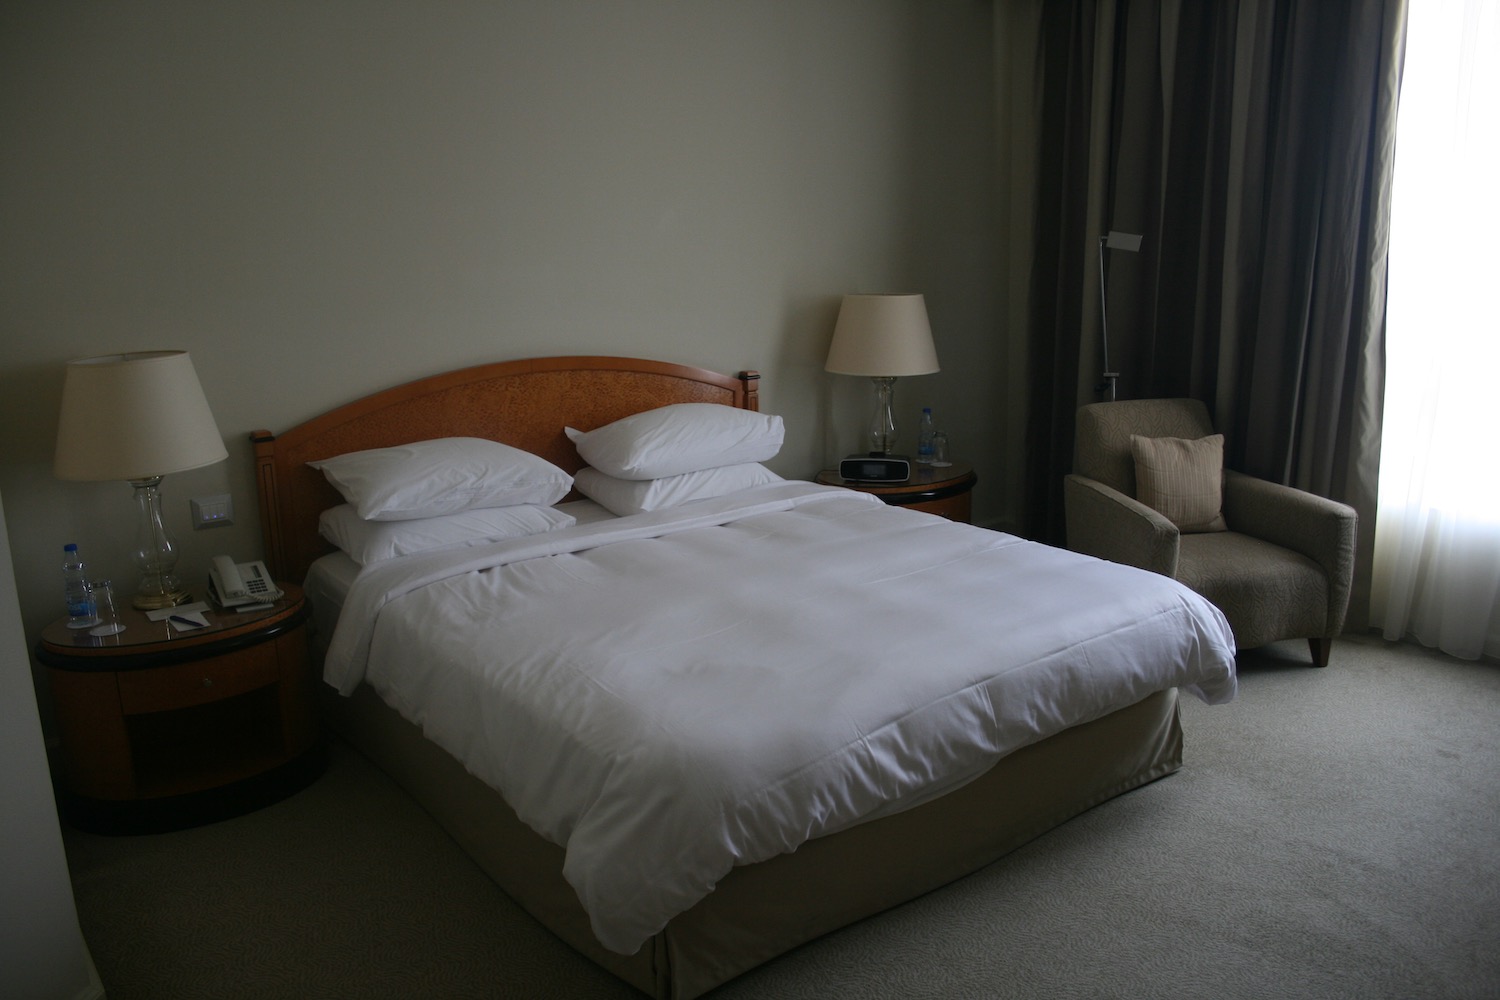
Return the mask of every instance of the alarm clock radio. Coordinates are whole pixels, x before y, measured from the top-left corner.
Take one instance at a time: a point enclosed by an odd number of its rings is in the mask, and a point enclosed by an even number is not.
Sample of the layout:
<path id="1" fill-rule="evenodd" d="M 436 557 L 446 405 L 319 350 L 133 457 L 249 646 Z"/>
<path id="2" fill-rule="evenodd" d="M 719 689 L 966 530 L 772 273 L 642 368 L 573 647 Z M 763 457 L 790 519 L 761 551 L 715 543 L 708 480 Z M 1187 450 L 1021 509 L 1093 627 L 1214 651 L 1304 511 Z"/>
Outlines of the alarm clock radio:
<path id="1" fill-rule="evenodd" d="M 911 462 L 907 457 L 896 455 L 854 455 L 841 460 L 839 467 L 840 476 L 845 480 L 863 482 L 902 482 L 908 479 L 911 473 Z"/>

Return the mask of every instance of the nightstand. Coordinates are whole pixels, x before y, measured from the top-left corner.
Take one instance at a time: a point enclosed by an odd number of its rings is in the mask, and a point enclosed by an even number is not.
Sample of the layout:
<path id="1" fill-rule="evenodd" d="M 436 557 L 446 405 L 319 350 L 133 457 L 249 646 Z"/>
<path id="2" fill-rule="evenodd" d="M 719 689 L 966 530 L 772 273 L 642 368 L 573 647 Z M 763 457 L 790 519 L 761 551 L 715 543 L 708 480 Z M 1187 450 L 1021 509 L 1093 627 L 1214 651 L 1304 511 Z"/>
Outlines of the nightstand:
<path id="1" fill-rule="evenodd" d="M 814 481 L 826 485 L 840 486 L 879 496 L 884 502 L 940 515 L 956 521 L 969 523 L 971 519 L 971 492 L 978 479 L 970 464 L 955 461 L 950 466 L 942 467 L 914 464 L 912 475 L 902 482 L 874 483 L 844 480 L 835 469 L 820 472 Z"/>
<path id="2" fill-rule="evenodd" d="M 302 789 L 322 772 L 326 757 L 317 720 L 306 626 L 310 609 L 299 586 L 283 583 L 284 596 L 269 609 L 242 613 L 216 609 L 205 612 L 209 626 L 184 633 L 129 606 L 118 609 L 125 631 L 104 638 L 66 629 L 63 618 L 45 628 L 35 650 L 38 660 L 49 668 L 61 741 L 63 774 L 60 802 L 64 816 L 79 829 L 108 833 L 158 832 L 202 824 L 248 812 Z"/>

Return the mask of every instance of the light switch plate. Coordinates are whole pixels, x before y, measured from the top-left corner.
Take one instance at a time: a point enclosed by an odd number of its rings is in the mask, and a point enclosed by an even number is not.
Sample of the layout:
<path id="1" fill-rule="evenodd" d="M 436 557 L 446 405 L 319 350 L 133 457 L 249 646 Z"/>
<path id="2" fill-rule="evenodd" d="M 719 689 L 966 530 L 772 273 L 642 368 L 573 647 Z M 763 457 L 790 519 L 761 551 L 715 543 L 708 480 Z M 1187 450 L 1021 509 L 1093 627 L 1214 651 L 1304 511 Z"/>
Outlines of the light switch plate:
<path id="1" fill-rule="evenodd" d="M 195 530 L 204 528 L 233 524 L 233 504 L 231 494 L 217 495 L 190 499 L 192 519 Z"/>

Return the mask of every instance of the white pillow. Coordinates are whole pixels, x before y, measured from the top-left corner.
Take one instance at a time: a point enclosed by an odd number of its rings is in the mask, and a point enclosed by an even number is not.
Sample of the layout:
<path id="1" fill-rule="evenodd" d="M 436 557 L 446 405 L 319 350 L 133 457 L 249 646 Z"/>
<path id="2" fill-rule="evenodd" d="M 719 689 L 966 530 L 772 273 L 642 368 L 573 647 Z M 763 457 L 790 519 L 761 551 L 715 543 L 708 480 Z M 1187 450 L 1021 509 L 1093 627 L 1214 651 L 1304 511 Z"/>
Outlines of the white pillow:
<path id="1" fill-rule="evenodd" d="M 307 464 L 321 471 L 364 520 L 392 521 L 433 517 L 475 509 L 530 504 L 546 506 L 557 502 L 571 489 L 572 479 L 566 472 L 536 455 L 482 438 L 453 437 L 423 441 L 395 447 L 354 452 Z"/>
<path id="2" fill-rule="evenodd" d="M 580 470 L 575 480 L 579 492 L 620 516 L 667 508 L 693 501 L 721 496 L 746 488 L 782 481 L 782 478 L 760 464 L 748 463 L 692 472 L 670 477 L 644 481 L 623 480 L 587 467 Z"/>
<path id="3" fill-rule="evenodd" d="M 714 403 L 680 403 L 645 411 L 588 432 L 564 428 L 586 463 L 604 473 L 625 480 L 654 480 L 700 470 L 770 460 L 780 451 L 785 433 L 781 417 Z"/>
<path id="4" fill-rule="evenodd" d="M 319 519 L 319 533 L 362 565 L 425 551 L 472 546 L 514 537 L 520 537 L 573 526 L 575 518 L 552 507 L 525 505 L 480 509 L 436 517 L 401 521 L 373 521 L 361 519 L 352 505 L 344 504 L 322 512 Z"/>

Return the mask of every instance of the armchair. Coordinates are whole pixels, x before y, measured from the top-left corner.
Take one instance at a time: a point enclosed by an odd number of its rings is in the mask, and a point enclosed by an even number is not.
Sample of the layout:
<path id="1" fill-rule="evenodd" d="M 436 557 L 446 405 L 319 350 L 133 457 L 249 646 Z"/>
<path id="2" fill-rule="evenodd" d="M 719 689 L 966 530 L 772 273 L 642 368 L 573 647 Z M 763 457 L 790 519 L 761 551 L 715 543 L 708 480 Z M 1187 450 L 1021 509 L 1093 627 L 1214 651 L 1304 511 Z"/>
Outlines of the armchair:
<path id="1" fill-rule="evenodd" d="M 1138 494 L 1131 437 L 1199 439 L 1215 433 L 1205 405 L 1196 399 L 1163 399 L 1099 403 L 1081 406 L 1077 419 L 1074 472 L 1066 476 L 1064 486 L 1067 545 L 1069 549 L 1171 576 L 1210 600 L 1224 612 L 1240 648 L 1251 648 L 1281 639 L 1306 637 L 1315 666 L 1327 666 L 1332 639 L 1342 631 L 1351 588 L 1357 513 L 1345 504 L 1226 469 L 1223 473 L 1222 512 L 1229 530 L 1183 533 L 1169 518 L 1136 499 Z"/>

